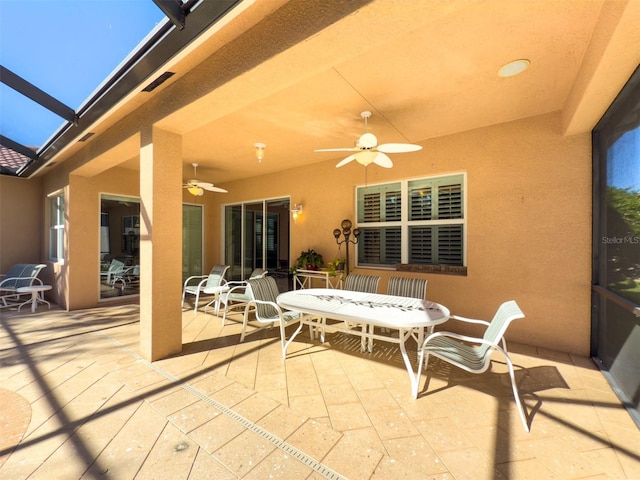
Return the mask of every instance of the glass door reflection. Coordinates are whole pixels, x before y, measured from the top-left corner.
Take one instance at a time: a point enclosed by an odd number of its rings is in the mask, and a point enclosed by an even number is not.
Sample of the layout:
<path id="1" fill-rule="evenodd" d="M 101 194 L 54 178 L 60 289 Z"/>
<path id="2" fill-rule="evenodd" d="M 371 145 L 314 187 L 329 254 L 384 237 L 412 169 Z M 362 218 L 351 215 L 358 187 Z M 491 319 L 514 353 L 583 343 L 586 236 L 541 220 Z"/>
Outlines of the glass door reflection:
<path id="1" fill-rule="evenodd" d="M 138 198 L 112 195 L 101 195 L 100 227 L 100 299 L 130 295 L 139 295 L 140 270 L 139 263 L 140 229 L 140 204 Z"/>

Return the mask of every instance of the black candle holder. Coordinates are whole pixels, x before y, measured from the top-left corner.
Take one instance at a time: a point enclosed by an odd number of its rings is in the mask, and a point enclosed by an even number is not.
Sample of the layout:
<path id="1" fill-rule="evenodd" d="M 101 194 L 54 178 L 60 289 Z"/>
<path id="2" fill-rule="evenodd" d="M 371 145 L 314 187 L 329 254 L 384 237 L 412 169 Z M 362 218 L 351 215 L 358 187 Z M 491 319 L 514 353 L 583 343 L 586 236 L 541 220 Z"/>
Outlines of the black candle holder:
<path id="1" fill-rule="evenodd" d="M 352 232 L 351 228 L 353 223 L 348 219 L 344 219 L 341 223 L 342 230 L 338 229 L 334 229 L 333 234 L 338 245 L 339 246 L 345 244 L 346 255 L 345 272 L 345 279 L 349 272 L 349 243 L 355 244 L 354 245 L 358 243 L 360 232 L 358 228 L 355 228 Z M 341 233 L 343 236 L 343 240 L 340 240 Z M 352 234 L 354 238 L 351 238 Z"/>

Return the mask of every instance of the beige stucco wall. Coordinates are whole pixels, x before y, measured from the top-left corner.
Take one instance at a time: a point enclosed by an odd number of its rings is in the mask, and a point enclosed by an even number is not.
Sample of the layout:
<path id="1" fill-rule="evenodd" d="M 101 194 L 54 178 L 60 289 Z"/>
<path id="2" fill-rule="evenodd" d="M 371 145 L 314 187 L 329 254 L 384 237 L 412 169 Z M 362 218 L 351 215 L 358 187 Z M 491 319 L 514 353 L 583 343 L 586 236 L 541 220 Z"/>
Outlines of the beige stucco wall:
<path id="1" fill-rule="evenodd" d="M 501 302 L 514 298 L 526 313 L 526 319 L 515 322 L 506 338 L 519 342 L 584 355 L 589 353 L 590 319 L 591 203 L 591 146 L 589 133 L 566 137 L 560 134 L 560 115 L 555 113 L 420 142 L 425 147 L 419 152 L 393 156 L 394 168 L 363 167 L 355 163 L 336 170 L 334 160 L 221 185 L 229 190 L 229 194 L 209 194 L 196 198 L 185 193 L 182 201 L 205 205 L 205 272 L 222 260 L 221 210 L 225 204 L 268 198 L 290 197 L 292 202 L 304 204 L 304 211 L 297 223 L 291 223 L 291 259 L 295 259 L 301 250 L 314 247 L 329 261 L 338 254 L 332 232 L 344 218 L 354 219 L 354 186 L 465 171 L 467 178 L 467 276 L 423 274 L 428 280 L 428 298 L 446 304 L 454 314 L 490 318 Z M 68 271 L 58 280 L 66 292 L 66 302 L 71 310 L 93 306 L 98 302 L 99 192 L 127 195 L 139 195 L 139 175 L 133 170 L 116 167 L 94 176 L 69 175 L 68 200 L 69 204 Z M 381 275 L 380 291 L 385 291 L 389 276 L 399 274 L 392 270 L 359 270 Z M 59 187 L 64 174 L 45 180 L 44 194 Z M 278 158 L 267 156 L 264 162 L 277 162 Z"/>
<path id="2" fill-rule="evenodd" d="M 296 224 L 291 223 L 291 258 L 295 259 L 302 249 L 316 248 L 328 262 L 336 256 L 337 249 L 332 232 L 345 217 L 354 220 L 354 186 L 457 172 L 467 172 L 467 277 L 422 273 L 428 280 L 427 297 L 449 306 L 454 314 L 490 318 L 503 300 L 515 299 L 526 314 L 526 319 L 516 322 L 510 329 L 508 337 L 519 342 L 585 355 L 589 353 L 590 319 L 591 205 L 591 146 L 589 133 L 566 137 L 560 135 L 561 120 L 559 114 L 550 114 L 422 142 L 424 148 L 420 152 L 393 156 L 394 168 L 384 169 L 373 166 L 366 170 L 355 162 L 336 170 L 334 161 L 318 163 L 307 167 L 225 184 L 230 194 L 211 198 L 227 203 L 291 195 L 291 202 L 304 204 L 304 213 Z M 220 205 L 209 210 L 207 230 L 218 233 L 210 236 L 214 252 L 221 252 L 219 226 Z M 379 291 L 385 291 L 389 275 L 399 275 L 394 270 L 359 270 L 382 275 Z M 263 161 L 278 162 L 278 158 L 268 157 Z"/>
<path id="3" fill-rule="evenodd" d="M 68 209 L 70 222 L 68 233 L 69 254 L 68 258 L 69 272 L 69 289 L 72 293 L 69 297 L 69 310 L 77 309 L 95 306 L 99 297 L 100 259 L 99 253 L 100 211 L 100 194 L 104 193 L 128 196 L 139 196 L 139 177 L 138 172 L 116 167 L 94 177 L 70 176 L 69 191 L 69 205 Z"/>
<path id="4" fill-rule="evenodd" d="M 42 205 L 42 183 L 40 179 L 31 180 L 0 175 L 0 273 L 5 273 L 15 263 L 40 263 L 46 258 L 41 241 L 43 226 Z M 41 272 L 42 276 L 46 272 Z"/>

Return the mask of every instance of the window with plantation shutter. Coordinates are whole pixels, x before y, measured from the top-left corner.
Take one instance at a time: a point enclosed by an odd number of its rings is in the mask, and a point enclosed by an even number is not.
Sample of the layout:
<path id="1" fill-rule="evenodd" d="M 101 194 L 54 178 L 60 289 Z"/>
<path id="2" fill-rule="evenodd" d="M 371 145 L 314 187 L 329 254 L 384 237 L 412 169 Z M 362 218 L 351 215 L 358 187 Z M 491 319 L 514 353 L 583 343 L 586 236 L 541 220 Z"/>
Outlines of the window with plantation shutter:
<path id="1" fill-rule="evenodd" d="M 401 262 L 401 252 L 402 248 L 401 231 L 400 227 L 375 228 L 363 227 L 360 231 L 358 255 L 358 264 L 377 265 L 394 265 Z"/>
<path id="2" fill-rule="evenodd" d="M 401 221 L 401 187 L 400 183 L 394 183 L 370 187 L 363 190 L 358 190 L 358 223 L 371 223 L 397 221 Z"/>
<path id="3" fill-rule="evenodd" d="M 458 219 L 462 217 L 462 184 L 453 184 L 451 185 L 442 185 L 438 187 L 438 219 Z"/>
<path id="4" fill-rule="evenodd" d="M 409 263 L 418 264 L 433 264 L 433 258 L 432 227 L 426 226 L 409 227 L 409 250 L 410 254 L 409 259 Z"/>
<path id="5" fill-rule="evenodd" d="M 361 187 L 357 189 L 357 225 L 361 233 L 357 249 L 358 266 L 393 267 L 399 264 L 439 266 L 464 266 L 465 230 L 464 193 L 465 174 L 458 174 L 448 176 L 419 179 L 380 185 Z"/>
<path id="6" fill-rule="evenodd" d="M 399 191 L 394 191 L 392 192 L 385 192 L 385 221 L 401 221 L 401 196 Z"/>
<path id="7" fill-rule="evenodd" d="M 363 220 L 361 221 L 368 222 L 376 222 L 380 221 L 381 215 L 380 216 L 381 211 L 380 198 L 379 192 L 374 194 L 368 194 L 364 196 L 364 205 Z"/>
<path id="8" fill-rule="evenodd" d="M 437 263 L 443 265 L 462 265 L 462 225 L 449 225 L 447 226 L 441 226 L 437 227 L 438 231 L 437 258 Z"/>
<path id="9" fill-rule="evenodd" d="M 410 210 L 409 214 L 410 220 L 431 220 L 432 216 L 432 195 L 431 188 L 420 188 L 410 191 L 410 202 L 409 206 Z"/>

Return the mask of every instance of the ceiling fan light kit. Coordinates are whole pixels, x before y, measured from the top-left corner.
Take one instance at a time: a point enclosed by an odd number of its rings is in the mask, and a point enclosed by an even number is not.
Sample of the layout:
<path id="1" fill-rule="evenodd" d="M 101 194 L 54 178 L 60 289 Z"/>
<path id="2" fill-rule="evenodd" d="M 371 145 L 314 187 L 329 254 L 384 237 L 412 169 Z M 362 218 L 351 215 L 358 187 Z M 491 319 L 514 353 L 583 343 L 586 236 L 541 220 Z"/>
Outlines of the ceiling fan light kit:
<path id="1" fill-rule="evenodd" d="M 201 181 L 196 178 L 187 181 L 187 183 L 183 185 L 183 188 L 186 188 L 188 192 L 194 196 L 201 196 L 204 194 L 204 190 L 221 193 L 228 193 L 227 190 L 223 189 L 219 187 L 215 187 L 213 183 L 205 182 Z M 194 170 L 194 178 L 196 175 L 198 163 L 192 163 Z"/>
<path id="2" fill-rule="evenodd" d="M 195 185 L 191 185 L 187 187 L 188 192 L 190 193 L 194 196 L 201 196 L 204 194 L 204 190 L 201 188 Z"/>
<path id="3" fill-rule="evenodd" d="M 371 111 L 364 111 L 359 115 L 363 118 L 365 125 L 365 133 L 360 136 L 356 143 L 355 147 L 349 148 L 317 149 L 315 152 L 341 151 L 346 152 L 356 152 L 346 157 L 336 165 L 336 168 L 341 167 L 354 160 L 366 167 L 372 163 L 385 168 L 390 168 L 394 165 L 387 154 L 413 152 L 423 149 L 420 145 L 401 143 L 390 143 L 378 145 L 377 137 L 373 134 L 367 131 L 368 124 L 368 120 L 371 116 Z"/>

